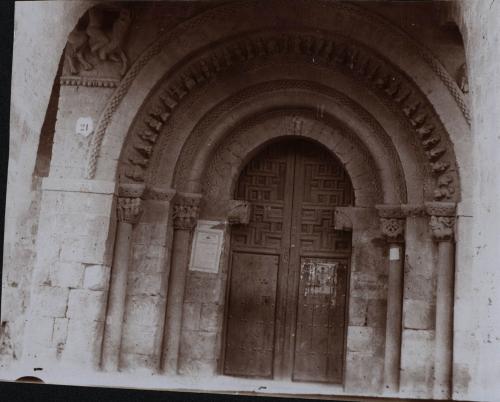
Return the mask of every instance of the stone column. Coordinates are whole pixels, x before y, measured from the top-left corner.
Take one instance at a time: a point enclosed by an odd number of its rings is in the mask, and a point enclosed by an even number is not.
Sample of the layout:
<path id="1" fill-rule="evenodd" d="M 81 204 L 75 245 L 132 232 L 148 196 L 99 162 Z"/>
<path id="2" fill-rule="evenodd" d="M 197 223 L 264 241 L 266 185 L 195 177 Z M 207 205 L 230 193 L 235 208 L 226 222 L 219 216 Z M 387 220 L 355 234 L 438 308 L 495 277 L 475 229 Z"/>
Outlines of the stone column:
<path id="1" fill-rule="evenodd" d="M 128 274 L 133 226 L 138 222 L 142 213 L 141 202 L 140 198 L 144 190 L 144 185 L 128 185 L 120 188 L 117 206 L 117 215 L 118 221 L 112 271 L 107 310 L 101 362 L 102 368 L 107 371 L 117 371 L 119 368 L 119 360 L 124 316 Z"/>
<path id="2" fill-rule="evenodd" d="M 389 393 L 394 393 L 399 391 L 399 382 L 401 351 L 402 302 L 404 261 L 403 263 L 405 221 L 403 212 L 401 206 L 383 205 L 377 206 L 381 222 L 381 231 L 387 240 L 388 245 L 389 269 L 388 277 L 387 310 L 385 346 L 384 373 L 384 392 Z"/>
<path id="3" fill-rule="evenodd" d="M 455 204 L 442 202 L 426 203 L 426 210 L 430 217 L 430 227 L 433 239 L 437 244 L 438 249 L 436 299 L 435 357 L 434 372 L 434 384 L 433 395 L 435 399 L 451 399 L 452 363 L 453 325 L 454 269 L 454 244 Z"/>
<path id="4" fill-rule="evenodd" d="M 198 217 L 201 194 L 179 193 L 174 201 L 173 216 L 174 231 L 170 273 L 167 298 L 164 348 L 163 371 L 168 374 L 177 375 L 179 349 L 182 323 L 182 315 L 185 289 L 190 253 L 190 245 L 192 237 L 192 232 L 196 224 Z"/>

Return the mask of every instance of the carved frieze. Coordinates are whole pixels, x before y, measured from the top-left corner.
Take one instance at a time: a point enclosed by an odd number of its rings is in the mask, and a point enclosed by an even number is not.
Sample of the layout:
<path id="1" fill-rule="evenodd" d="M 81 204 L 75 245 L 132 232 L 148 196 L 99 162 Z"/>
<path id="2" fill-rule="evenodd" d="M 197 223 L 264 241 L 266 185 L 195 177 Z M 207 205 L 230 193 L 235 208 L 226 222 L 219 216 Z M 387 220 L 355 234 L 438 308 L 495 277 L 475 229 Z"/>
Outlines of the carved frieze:
<path id="1" fill-rule="evenodd" d="M 179 230 L 192 230 L 195 226 L 199 215 L 200 207 L 201 194 L 178 194 L 176 197 L 173 209 L 173 217 L 174 229 Z"/>
<path id="2" fill-rule="evenodd" d="M 180 71 L 167 82 L 158 94 L 158 98 L 150 103 L 150 107 L 134 135 L 133 144 L 126 152 L 127 161 L 124 167 L 124 176 L 133 181 L 143 181 L 150 162 L 150 156 L 153 151 L 145 153 L 141 147 L 144 143 L 154 147 L 163 128 L 176 108 L 193 89 L 209 82 L 237 64 L 264 61 L 275 55 L 295 57 L 303 57 L 303 60 L 330 68 L 334 68 L 361 81 L 392 105 L 393 110 L 399 110 L 402 119 L 406 121 L 409 129 L 414 131 L 416 139 L 420 142 L 429 164 L 430 170 L 436 177 L 436 190 L 434 194 L 436 200 L 451 200 L 455 195 L 455 187 L 456 175 L 451 168 L 453 159 L 449 159 L 446 142 L 442 133 L 443 129 L 435 113 L 423 94 L 402 74 L 372 52 L 360 45 L 338 36 L 327 37 L 324 32 L 320 35 L 308 32 L 303 34 L 289 33 L 263 33 L 223 44 L 186 63 Z M 297 120 L 293 132 L 300 132 L 301 121 Z M 440 178 L 446 174 L 445 180 Z"/>

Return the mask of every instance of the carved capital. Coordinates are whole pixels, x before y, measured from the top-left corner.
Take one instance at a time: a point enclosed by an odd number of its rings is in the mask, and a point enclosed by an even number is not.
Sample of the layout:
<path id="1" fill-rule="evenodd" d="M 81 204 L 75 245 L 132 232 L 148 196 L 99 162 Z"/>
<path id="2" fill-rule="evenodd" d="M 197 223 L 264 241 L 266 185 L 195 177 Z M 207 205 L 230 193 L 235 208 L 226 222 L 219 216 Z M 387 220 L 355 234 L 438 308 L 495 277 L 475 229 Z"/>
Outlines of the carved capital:
<path id="1" fill-rule="evenodd" d="M 119 221 L 128 223 L 133 224 L 137 223 L 142 213 L 141 199 L 136 197 L 135 198 L 129 197 L 119 197 L 118 199 L 117 212 Z"/>
<path id="2" fill-rule="evenodd" d="M 229 208 L 227 220 L 230 225 L 241 224 L 248 224 L 250 220 L 251 208 L 250 203 L 246 201 L 240 200 L 229 200 Z"/>
<path id="3" fill-rule="evenodd" d="M 196 224 L 198 218 L 200 206 L 201 194 L 189 194 L 183 193 L 177 195 L 173 209 L 173 221 L 175 230 L 192 230 Z"/>
<path id="4" fill-rule="evenodd" d="M 381 230 L 382 234 L 386 237 L 388 241 L 392 243 L 397 242 L 403 242 L 404 238 L 405 220 L 398 218 L 381 218 L 380 220 L 381 226 Z"/>
<path id="5" fill-rule="evenodd" d="M 454 234 L 454 230 L 455 218 L 447 216 L 431 216 L 430 221 L 430 226 L 433 238 L 436 241 L 452 241 Z"/>

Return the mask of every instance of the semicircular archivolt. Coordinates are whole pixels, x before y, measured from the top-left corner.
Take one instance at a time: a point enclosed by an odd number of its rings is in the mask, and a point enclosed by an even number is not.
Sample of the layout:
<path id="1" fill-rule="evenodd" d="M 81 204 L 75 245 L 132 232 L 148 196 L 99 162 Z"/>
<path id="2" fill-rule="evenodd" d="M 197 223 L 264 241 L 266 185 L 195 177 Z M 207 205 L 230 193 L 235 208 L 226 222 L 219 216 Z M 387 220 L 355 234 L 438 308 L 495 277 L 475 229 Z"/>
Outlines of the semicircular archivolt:
<path id="1" fill-rule="evenodd" d="M 163 129 L 179 105 L 194 89 L 208 85 L 225 73 L 249 62 L 253 63 L 275 57 L 291 56 L 300 58 L 304 61 L 340 71 L 353 77 L 364 84 L 367 88 L 385 102 L 390 104 L 413 132 L 425 153 L 430 167 L 436 178 L 434 193 L 434 200 L 454 200 L 457 196 L 458 179 L 452 145 L 445 130 L 433 108 L 422 93 L 406 75 L 369 49 L 345 37 L 327 32 L 281 32 L 271 31 L 236 37 L 209 49 L 202 49 L 171 73 L 149 101 L 142 112 L 142 121 L 131 130 L 122 158 L 122 176 L 131 181 L 144 182 L 154 147 Z"/>

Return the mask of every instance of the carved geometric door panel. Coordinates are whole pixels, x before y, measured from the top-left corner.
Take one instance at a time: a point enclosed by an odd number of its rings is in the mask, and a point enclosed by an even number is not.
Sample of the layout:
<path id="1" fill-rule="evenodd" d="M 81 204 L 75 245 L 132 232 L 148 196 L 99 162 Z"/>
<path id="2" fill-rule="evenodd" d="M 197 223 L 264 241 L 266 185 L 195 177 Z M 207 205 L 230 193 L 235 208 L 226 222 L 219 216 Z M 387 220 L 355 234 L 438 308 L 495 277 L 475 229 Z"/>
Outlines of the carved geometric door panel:
<path id="1" fill-rule="evenodd" d="M 350 233 L 334 230 L 334 207 L 353 204 L 352 185 L 341 163 L 324 148 L 308 141 L 294 139 L 270 145 L 244 168 L 237 186 L 235 198 L 251 202 L 252 210 L 249 224 L 233 226 L 231 237 L 231 269 L 227 310 L 223 373 L 229 375 L 291 379 L 295 381 L 311 381 L 337 383 L 342 381 L 348 264 L 351 248 Z"/>

